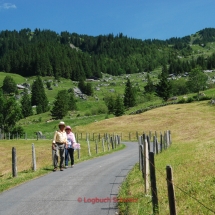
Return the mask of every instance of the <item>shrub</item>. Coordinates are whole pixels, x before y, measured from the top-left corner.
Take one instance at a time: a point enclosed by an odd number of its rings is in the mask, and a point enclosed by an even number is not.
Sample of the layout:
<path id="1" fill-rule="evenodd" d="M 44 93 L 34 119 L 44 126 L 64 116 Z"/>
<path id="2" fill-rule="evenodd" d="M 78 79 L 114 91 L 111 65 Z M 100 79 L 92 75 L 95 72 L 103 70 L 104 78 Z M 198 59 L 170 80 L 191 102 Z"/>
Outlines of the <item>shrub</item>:
<path id="1" fill-rule="evenodd" d="M 196 100 L 192 97 L 190 97 L 187 99 L 187 103 L 191 103 L 192 102 Z"/>
<path id="2" fill-rule="evenodd" d="M 195 94 L 193 97 L 194 100 L 197 100 L 198 98 L 197 94 L 196 96 Z"/>
<path id="3" fill-rule="evenodd" d="M 88 116 L 90 116 L 92 114 L 88 111 L 83 115 Z"/>
<path id="4" fill-rule="evenodd" d="M 103 105 L 101 106 L 99 106 L 98 109 L 98 113 L 100 114 L 104 114 L 108 113 L 108 109 L 107 106 Z"/>
<path id="5" fill-rule="evenodd" d="M 20 126 L 16 126 L 12 129 L 11 134 L 12 135 L 16 136 L 18 134 L 20 136 L 24 136 L 25 133 L 23 128 Z"/>
<path id="6" fill-rule="evenodd" d="M 179 100 L 178 103 L 179 104 L 187 103 L 185 102 L 187 101 L 183 98 Z"/>
<path id="7" fill-rule="evenodd" d="M 213 99 L 211 97 L 207 96 L 202 96 L 204 97 L 200 97 L 199 100 L 200 101 L 209 100 Z"/>
<path id="8" fill-rule="evenodd" d="M 95 107 L 91 109 L 91 115 L 97 115 L 98 113 L 98 109 Z"/>

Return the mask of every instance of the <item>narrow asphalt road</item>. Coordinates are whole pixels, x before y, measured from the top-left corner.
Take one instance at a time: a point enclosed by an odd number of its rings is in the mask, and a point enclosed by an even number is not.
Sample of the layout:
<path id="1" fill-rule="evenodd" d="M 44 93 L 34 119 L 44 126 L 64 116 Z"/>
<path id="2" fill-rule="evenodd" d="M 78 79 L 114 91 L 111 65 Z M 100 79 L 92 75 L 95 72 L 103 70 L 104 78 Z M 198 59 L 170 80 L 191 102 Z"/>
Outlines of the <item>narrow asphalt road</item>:
<path id="1" fill-rule="evenodd" d="M 51 173 L 37 179 L 33 180 L 14 188 L 0 194 L 0 215 L 59 215 L 57 214 L 66 215 L 115 215 L 118 210 L 117 207 L 116 199 L 120 185 L 134 165 L 134 164 L 138 162 L 138 143 L 126 143 L 126 148 L 120 151 L 77 164 L 73 168 L 69 168 L 61 172 L 59 171 Z"/>

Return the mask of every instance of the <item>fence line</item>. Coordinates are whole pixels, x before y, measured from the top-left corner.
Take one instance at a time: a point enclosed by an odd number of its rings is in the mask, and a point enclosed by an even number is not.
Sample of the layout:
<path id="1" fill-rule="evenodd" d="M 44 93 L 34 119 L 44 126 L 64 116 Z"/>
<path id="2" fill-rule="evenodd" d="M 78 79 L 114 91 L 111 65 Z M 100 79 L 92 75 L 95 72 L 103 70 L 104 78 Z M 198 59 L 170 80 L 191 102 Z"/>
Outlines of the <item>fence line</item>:
<path id="1" fill-rule="evenodd" d="M 150 130 L 148 135 L 147 136 L 144 132 L 143 135 L 138 138 L 139 152 L 139 165 L 140 169 L 142 172 L 142 176 L 144 180 L 144 190 L 145 194 L 149 194 L 149 180 L 151 185 L 152 206 L 153 214 L 159 214 L 159 209 L 158 198 L 156 182 L 156 175 L 155 170 L 154 155 L 162 152 L 162 147 L 163 149 L 162 143 L 166 146 L 163 148 L 167 149 L 170 145 L 172 142 L 170 138 L 171 138 L 170 131 L 166 131 L 165 130 L 164 135 L 160 134 L 160 143 L 158 142 L 157 133 L 155 131 L 154 136 Z"/>
<path id="2" fill-rule="evenodd" d="M 3 133 L 0 129 L 0 140 L 43 140 L 50 140 L 53 138 L 54 134 L 54 132 L 43 132 L 45 133 L 40 132 L 28 133 L 27 132 L 21 135 L 22 134 L 17 133 L 13 134 L 9 132 L 7 133 Z M 106 139 L 108 135 L 109 137 L 112 136 L 112 137 L 116 136 L 114 133 L 110 134 L 105 133 L 101 134 L 102 133 L 97 133 L 93 132 L 93 133 L 86 132 L 85 134 L 83 133 L 74 132 L 75 136 L 77 141 L 85 141 L 89 140 L 94 141 L 97 139 L 100 142 L 102 138 Z M 137 141 L 139 133 L 143 133 L 142 132 L 134 131 L 135 132 L 122 133 L 122 132 L 117 135 L 121 140 L 128 141 Z"/>
<path id="3" fill-rule="evenodd" d="M 53 160 L 54 154 L 59 152 L 55 152 L 51 147 L 51 143 L 48 147 L 43 145 L 38 145 L 40 152 L 37 152 L 37 144 L 32 143 L 30 148 L 30 144 L 26 144 L 25 150 L 24 154 L 18 147 L 12 147 L 12 172 L 13 177 L 16 177 L 18 172 L 17 170 L 18 168 L 19 172 L 26 171 L 31 169 L 36 172 L 37 168 L 50 167 L 50 165 L 54 165 Z M 95 156 L 104 152 L 114 150 L 121 145 L 121 139 L 119 135 L 115 134 L 114 138 L 111 134 L 106 134 L 103 138 L 100 134 L 100 142 L 99 137 L 95 140 L 93 145 L 91 140 L 83 141 L 81 144 L 81 150 L 75 150 L 74 155 L 75 160 L 79 160 L 84 159 L 88 157 Z M 1 169 L 0 175 L 4 175 L 11 172 L 11 167 L 8 165 L 11 165 L 11 160 L 5 160 L 6 165 L 3 165 L 5 169 Z M 110 147 L 110 138 L 112 141 L 112 147 Z M 11 159 L 10 156 L 6 159 Z M 5 152 L 7 154 L 11 154 L 11 153 Z M 97 138 L 95 135 L 94 138 Z M 107 146 L 107 150 L 106 149 Z"/>
<path id="4" fill-rule="evenodd" d="M 172 168 L 170 165 L 166 166 L 166 175 L 164 175 L 161 171 L 156 169 L 155 163 L 154 163 L 146 156 L 144 156 L 144 143 L 148 141 L 150 138 L 144 134 L 143 136 L 139 137 L 139 150 L 142 150 L 142 153 L 139 152 L 139 156 L 143 155 L 143 158 L 139 158 L 139 162 L 141 162 L 141 159 L 146 160 L 148 160 L 149 164 L 149 166 L 153 166 L 154 169 L 158 171 L 158 172 L 167 182 L 167 189 L 169 204 L 170 215 L 177 215 L 175 195 L 175 188 L 179 189 L 182 192 L 194 200 L 203 207 L 209 211 L 215 214 L 214 210 L 207 206 L 195 197 L 191 195 L 173 182 L 173 175 Z M 158 147 L 160 143 L 160 153 L 165 149 L 166 149 L 172 144 L 171 133 L 170 131 L 166 131 L 168 132 L 164 132 L 164 135 L 160 134 L 160 142 L 159 144 L 158 142 Z M 159 214 L 159 209 L 157 200 L 157 209 L 156 206 L 156 202 L 154 205 L 153 201 L 153 198 L 158 200 L 157 189 L 156 186 L 152 186 L 151 187 L 151 192 L 153 209 L 153 214 Z M 145 174 L 145 170 L 144 166 L 140 163 L 140 168 L 143 172 L 144 185 L 150 182 L 151 184 L 152 185 L 153 181 L 148 179 L 150 178 Z M 154 156 L 155 152 L 148 152 L 147 151 L 148 155 L 153 154 Z M 146 192 L 146 188 L 145 190 L 145 194 L 149 194 Z M 164 146 L 162 150 L 161 146 Z M 147 148 L 149 149 L 149 144 Z"/>
<path id="5" fill-rule="evenodd" d="M 159 173 L 163 178 L 165 178 L 168 183 L 174 185 L 174 187 L 178 189 L 182 192 L 188 196 L 193 199 L 202 206 L 209 211 L 215 214 L 215 210 L 212 209 L 207 206 L 199 200 L 193 196 L 191 195 L 186 191 L 181 188 L 172 181 L 174 180 L 169 180 L 168 177 L 169 177 L 168 175 L 164 175 L 160 170 L 156 169 L 155 164 L 154 167 Z M 168 165 L 169 166 L 165 166 L 167 167 L 165 168 L 172 167 Z M 174 214 L 169 214 L 171 215 L 175 214 L 173 213 Z"/>

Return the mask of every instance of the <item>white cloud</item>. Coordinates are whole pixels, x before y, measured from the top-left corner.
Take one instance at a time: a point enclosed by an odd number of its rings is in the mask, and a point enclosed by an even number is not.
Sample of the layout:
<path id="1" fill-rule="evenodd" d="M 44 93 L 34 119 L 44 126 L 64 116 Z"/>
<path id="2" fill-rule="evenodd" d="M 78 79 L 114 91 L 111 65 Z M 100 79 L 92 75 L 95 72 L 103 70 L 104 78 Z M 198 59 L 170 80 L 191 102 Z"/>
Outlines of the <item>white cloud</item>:
<path id="1" fill-rule="evenodd" d="M 15 4 L 9 3 L 5 3 L 1 5 L 0 4 L 0 9 L 16 9 L 17 8 Z"/>

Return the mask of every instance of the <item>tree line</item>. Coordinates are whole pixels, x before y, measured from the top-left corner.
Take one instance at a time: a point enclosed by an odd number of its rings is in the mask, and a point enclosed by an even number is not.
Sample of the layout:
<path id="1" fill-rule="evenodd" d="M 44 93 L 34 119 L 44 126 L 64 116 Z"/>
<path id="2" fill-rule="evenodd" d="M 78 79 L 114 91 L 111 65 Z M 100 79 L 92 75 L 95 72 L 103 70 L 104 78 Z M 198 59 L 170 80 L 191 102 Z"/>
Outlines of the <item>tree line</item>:
<path id="1" fill-rule="evenodd" d="M 153 39 L 143 40 L 130 38 L 120 33 L 114 36 L 113 34 L 94 36 L 82 35 L 75 33 L 70 33 L 66 31 L 59 34 L 50 30 L 41 30 L 36 28 L 34 31 L 28 28 L 17 31 L 10 31 L 6 30 L 0 32 L 0 71 L 11 72 L 25 76 L 49 76 L 69 78 L 76 81 L 82 79 L 95 77 L 100 78 L 104 72 L 113 75 L 129 74 L 141 72 L 149 72 L 164 64 L 176 64 L 179 55 L 188 56 L 193 52 L 189 45 L 190 41 L 190 36 L 179 38 L 171 38 L 167 40 L 159 40 Z M 205 41 L 215 41 L 214 33 L 214 29 L 205 29 L 199 32 Z"/>
<path id="2" fill-rule="evenodd" d="M 210 56 L 206 57 L 202 55 L 198 56 L 195 60 L 194 58 L 190 60 L 181 60 L 179 59 L 170 61 L 169 67 L 168 69 L 168 73 L 171 74 L 176 74 L 176 75 L 185 73 L 186 72 L 191 72 L 191 70 L 197 68 L 195 67 L 200 67 L 204 70 L 211 70 L 215 68 L 215 53 L 214 53 Z"/>

